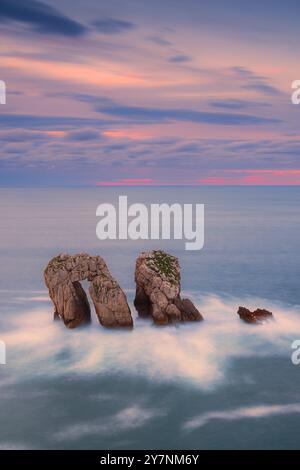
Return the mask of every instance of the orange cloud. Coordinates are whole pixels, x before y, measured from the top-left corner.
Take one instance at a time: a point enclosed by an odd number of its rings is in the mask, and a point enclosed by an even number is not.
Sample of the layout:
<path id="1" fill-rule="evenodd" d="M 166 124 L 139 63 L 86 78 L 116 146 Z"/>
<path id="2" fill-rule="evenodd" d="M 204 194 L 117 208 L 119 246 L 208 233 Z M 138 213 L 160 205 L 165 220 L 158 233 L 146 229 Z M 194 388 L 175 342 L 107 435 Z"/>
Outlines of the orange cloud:
<path id="1" fill-rule="evenodd" d="M 160 76 L 150 77 L 144 74 L 144 77 L 140 70 L 136 71 L 129 70 L 127 65 L 96 60 L 92 63 L 66 63 L 51 61 L 36 60 L 29 58 L 11 57 L 2 57 L 1 62 L 1 67 L 21 71 L 30 76 L 34 75 L 45 78 L 92 85 L 108 87 L 158 87 L 172 84 L 180 80 L 174 77 L 167 76 Z"/>
<path id="2" fill-rule="evenodd" d="M 20 70 L 31 75 L 35 74 L 42 77 L 74 82 L 77 82 L 111 87 L 118 86 L 138 86 L 146 84 L 146 80 L 131 73 L 124 71 L 109 71 L 113 66 L 107 63 L 91 65 L 65 63 L 49 61 L 49 62 L 17 57 L 4 57 L 1 61 L 1 66 L 4 67 Z"/>
<path id="3" fill-rule="evenodd" d="M 41 133 L 51 136 L 56 137 L 63 137 L 67 134 L 66 133 L 65 131 L 56 130 L 53 130 L 49 131 L 41 131 Z"/>
<path id="4" fill-rule="evenodd" d="M 126 138 L 132 140 L 144 140 L 149 138 L 150 136 L 143 132 L 134 130 L 113 130 L 109 131 L 106 131 L 102 133 L 107 137 L 118 139 Z"/>

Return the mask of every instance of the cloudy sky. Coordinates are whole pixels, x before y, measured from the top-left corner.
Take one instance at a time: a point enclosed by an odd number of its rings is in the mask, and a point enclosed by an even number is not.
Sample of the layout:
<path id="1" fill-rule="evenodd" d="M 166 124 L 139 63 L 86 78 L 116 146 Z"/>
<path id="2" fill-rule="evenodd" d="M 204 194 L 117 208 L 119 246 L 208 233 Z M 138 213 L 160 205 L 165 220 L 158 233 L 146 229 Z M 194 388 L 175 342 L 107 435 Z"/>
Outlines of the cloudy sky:
<path id="1" fill-rule="evenodd" d="M 0 186 L 102 185 L 300 184 L 300 107 L 291 104 L 291 82 L 300 78 L 298 50 L 300 4 L 298 0 L 253 0 L 249 3 L 238 0 L 212 0 L 208 2 L 193 0 L 46 0 L 0 0 L 0 79 L 5 81 L 7 89 L 7 105 L 0 105 Z"/>

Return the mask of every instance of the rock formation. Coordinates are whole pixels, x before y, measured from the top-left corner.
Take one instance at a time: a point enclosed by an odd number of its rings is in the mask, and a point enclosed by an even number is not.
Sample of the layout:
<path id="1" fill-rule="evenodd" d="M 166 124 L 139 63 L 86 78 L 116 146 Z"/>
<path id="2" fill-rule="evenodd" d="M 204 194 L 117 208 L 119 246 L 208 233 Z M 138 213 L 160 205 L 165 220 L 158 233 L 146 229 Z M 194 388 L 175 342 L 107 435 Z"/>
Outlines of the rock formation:
<path id="1" fill-rule="evenodd" d="M 45 281 L 55 308 L 54 319 L 62 319 L 68 328 L 73 328 L 91 321 L 91 317 L 90 306 L 85 292 L 79 281 L 88 280 L 90 283 L 89 292 L 94 305 L 100 323 L 106 327 L 132 327 L 133 323 L 130 310 L 124 293 L 118 284 L 111 275 L 104 260 L 99 256 L 92 257 L 85 253 L 72 256 L 62 254 L 52 259 L 48 264 L 44 273 Z"/>
<path id="2" fill-rule="evenodd" d="M 161 251 L 142 252 L 137 259 L 135 271 L 136 293 L 134 304 L 140 316 L 145 317 L 151 316 L 155 324 L 164 325 L 174 322 L 187 321 L 199 321 L 204 319 L 191 301 L 187 299 L 181 299 L 180 294 L 180 266 L 177 258 Z"/>
<path id="3" fill-rule="evenodd" d="M 259 324 L 263 323 L 268 320 L 273 319 L 273 314 L 270 312 L 264 309 L 256 309 L 256 310 L 252 312 L 248 309 L 240 306 L 237 312 L 241 320 L 242 320 L 247 323 L 252 324 Z"/>

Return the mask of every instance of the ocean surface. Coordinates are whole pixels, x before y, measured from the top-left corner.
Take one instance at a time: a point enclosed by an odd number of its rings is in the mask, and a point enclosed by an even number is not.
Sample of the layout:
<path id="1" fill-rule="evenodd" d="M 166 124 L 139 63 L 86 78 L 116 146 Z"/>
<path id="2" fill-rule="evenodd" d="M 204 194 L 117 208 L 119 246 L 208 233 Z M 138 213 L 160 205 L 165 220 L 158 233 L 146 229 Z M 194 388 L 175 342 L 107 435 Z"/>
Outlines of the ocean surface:
<path id="1" fill-rule="evenodd" d="M 300 187 L 245 187 L 149 188 L 102 188 L 0 189 L 0 340 L 5 342 L 7 350 L 7 365 L 0 365 L 0 449 L 298 449 L 300 442 L 300 366 L 293 365 L 291 343 L 300 338 Z M 53 310 L 43 279 L 43 271 L 50 258 L 62 252 L 73 254 L 83 252 L 103 256 L 112 272 L 126 292 L 135 320 L 134 331 L 104 330 L 93 315 L 92 326 L 69 331 L 60 323 L 53 323 Z M 127 195 L 129 203 L 182 203 L 205 204 L 205 243 L 202 251 L 185 251 L 184 241 L 99 241 L 96 236 L 96 207 L 105 201 L 117 205 L 119 195 Z M 178 256 L 182 271 L 182 291 L 197 304 L 205 319 L 203 323 L 157 328 L 148 320 L 137 319 L 133 306 L 135 258 L 140 252 L 158 247 Z M 276 321 L 258 326 L 241 323 L 236 313 L 239 304 L 251 308 L 263 307 L 273 311 Z"/>

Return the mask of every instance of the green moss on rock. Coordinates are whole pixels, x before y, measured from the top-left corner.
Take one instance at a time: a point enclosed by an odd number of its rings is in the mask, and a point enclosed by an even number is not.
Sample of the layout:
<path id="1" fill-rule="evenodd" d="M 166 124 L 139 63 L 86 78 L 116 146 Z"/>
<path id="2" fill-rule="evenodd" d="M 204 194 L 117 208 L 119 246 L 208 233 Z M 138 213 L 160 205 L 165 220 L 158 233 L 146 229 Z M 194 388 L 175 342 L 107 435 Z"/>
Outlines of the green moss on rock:
<path id="1" fill-rule="evenodd" d="M 152 256 L 148 259 L 146 264 L 149 268 L 157 273 L 161 276 L 165 278 L 171 285 L 177 285 L 180 280 L 179 274 L 177 270 L 178 265 L 177 258 L 164 252 L 159 250 L 160 251 L 153 251 Z"/>

